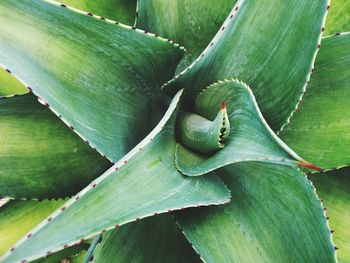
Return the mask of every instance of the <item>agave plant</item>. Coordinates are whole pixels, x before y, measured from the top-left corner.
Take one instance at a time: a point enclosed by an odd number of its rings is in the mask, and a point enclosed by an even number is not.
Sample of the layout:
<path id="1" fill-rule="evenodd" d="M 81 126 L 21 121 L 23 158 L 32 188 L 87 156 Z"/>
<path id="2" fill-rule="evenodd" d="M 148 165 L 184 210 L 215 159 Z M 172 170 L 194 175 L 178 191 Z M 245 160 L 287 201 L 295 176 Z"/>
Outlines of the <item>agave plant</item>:
<path id="1" fill-rule="evenodd" d="M 70 0 L 58 2 L 47 0 L 0 0 L 0 63 L 3 69 L 0 78 L 0 195 L 8 198 L 0 208 L 0 251 L 2 262 L 89 262 L 282 262 L 350 262 L 349 162 L 350 158 L 350 34 L 334 32 L 350 30 L 350 2 L 337 0 L 331 10 L 328 0 L 303 1 L 253 0 L 137 0 Z M 316 186 L 323 201 L 319 199 L 312 181 Z"/>

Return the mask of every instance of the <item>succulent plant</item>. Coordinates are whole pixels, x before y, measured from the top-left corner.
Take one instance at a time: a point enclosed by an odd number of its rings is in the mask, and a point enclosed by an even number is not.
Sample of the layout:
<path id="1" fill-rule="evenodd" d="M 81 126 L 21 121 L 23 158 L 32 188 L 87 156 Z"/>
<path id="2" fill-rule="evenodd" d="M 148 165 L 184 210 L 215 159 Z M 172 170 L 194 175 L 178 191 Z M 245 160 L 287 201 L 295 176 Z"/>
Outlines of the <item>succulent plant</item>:
<path id="1" fill-rule="evenodd" d="M 303 1 L 253 0 L 134 0 L 66 0 L 59 3 L 51 0 L 0 0 L 0 65 L 4 69 L 0 74 L 0 195 L 8 199 L 0 208 L 0 262 L 184 262 L 350 262 L 350 191 L 350 103 L 350 33 L 335 33 L 350 30 L 350 2 L 336 0 L 331 10 L 328 0 Z"/>

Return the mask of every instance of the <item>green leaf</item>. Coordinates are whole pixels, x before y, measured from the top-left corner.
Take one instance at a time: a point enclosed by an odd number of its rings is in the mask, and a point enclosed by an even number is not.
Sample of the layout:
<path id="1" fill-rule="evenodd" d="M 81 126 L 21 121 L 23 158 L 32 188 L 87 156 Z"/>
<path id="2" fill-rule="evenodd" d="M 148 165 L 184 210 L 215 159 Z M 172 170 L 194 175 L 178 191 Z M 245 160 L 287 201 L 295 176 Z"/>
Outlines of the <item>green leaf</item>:
<path id="1" fill-rule="evenodd" d="M 59 207 L 61 205 L 64 203 L 64 200 L 52 201 L 45 200 L 43 201 L 22 201 L 14 200 L 9 202 L 0 208 L 0 255 L 4 254 L 7 250 L 11 249 L 14 244 L 18 240 L 24 235 L 31 229 Z"/>
<path id="2" fill-rule="evenodd" d="M 336 261 L 330 231 L 320 202 L 316 195 L 312 186 L 301 172 L 291 167 L 280 165 L 248 162 L 229 166 L 220 171 L 224 180 L 232 192 L 232 202 L 226 206 L 214 208 L 191 210 L 175 214 L 186 236 L 199 254 L 203 257 L 205 262 L 323 262 L 328 263 Z"/>
<path id="3" fill-rule="evenodd" d="M 298 111 L 291 120 L 290 125 L 281 134 L 281 138 L 296 151 L 305 158 L 325 169 L 333 168 L 345 165 L 350 163 L 350 153 L 349 149 L 350 141 L 350 106 L 349 102 L 350 94 L 350 33 L 342 35 L 329 37 L 322 39 L 322 47 L 317 58 L 315 68 L 308 91 L 301 104 Z"/>
<path id="4" fill-rule="evenodd" d="M 63 7 L 52 1 L 2 0 L 0 6 L 0 60 L 3 67 L 9 68 L 14 76 L 30 87 L 37 96 L 41 98 L 42 103 L 48 105 L 53 112 L 59 116 L 93 147 L 113 161 L 117 161 L 134 146 L 151 130 L 153 121 L 152 106 L 157 104 L 160 93 L 159 86 L 172 76 L 184 50 L 164 39 L 109 21 L 105 21 L 89 16 L 85 13 Z"/>
<path id="5" fill-rule="evenodd" d="M 82 251 L 81 253 L 76 256 L 70 258 L 70 263 L 82 263 L 86 255 L 86 251 Z"/>
<path id="6" fill-rule="evenodd" d="M 104 262 L 108 263 L 111 262 L 158 263 L 163 262 L 172 263 L 176 263 L 180 262 L 187 263 L 201 262 L 199 257 L 191 247 L 172 218 L 168 215 L 161 215 L 142 220 L 122 227 L 120 230 L 114 230 L 109 232 L 104 235 L 102 241 L 96 248 L 93 258 L 96 263 Z"/>
<path id="7" fill-rule="evenodd" d="M 2 70 L 0 70 L 0 98 L 2 97 L 6 97 L 20 94 L 24 94 L 28 92 L 28 89 L 6 71 Z"/>
<path id="8" fill-rule="evenodd" d="M 195 106 L 194 110 L 200 115 L 209 119 L 214 119 L 221 106 L 222 101 L 226 101 L 228 118 L 231 125 L 230 133 L 227 139 L 225 147 L 212 155 L 206 156 L 200 155 L 178 144 L 175 153 L 175 163 L 177 167 L 183 174 L 195 176 L 206 174 L 208 172 L 233 163 L 252 161 L 268 162 L 277 163 L 295 166 L 303 160 L 278 138 L 269 127 L 263 118 L 260 112 L 252 92 L 246 84 L 236 80 L 226 80 L 209 86 L 198 95 L 195 101 Z"/>
<path id="9" fill-rule="evenodd" d="M 222 0 L 218 1 L 206 0 L 138 0 L 138 14 L 136 26 L 147 31 L 159 34 L 168 38 L 173 39 L 178 43 L 186 47 L 187 52 L 179 68 L 183 69 L 191 63 L 205 48 L 218 30 L 237 0 Z"/>
<path id="10" fill-rule="evenodd" d="M 129 25 L 133 25 L 135 20 L 136 4 L 136 0 L 59 0 L 59 2 L 70 5 L 74 7 L 106 18 L 115 20 Z"/>
<path id="11" fill-rule="evenodd" d="M 332 34 L 340 32 L 350 31 L 350 2 L 347 0 L 332 0 L 331 2 L 331 6 L 330 11 L 327 17 L 325 32 L 326 35 Z"/>
<path id="12" fill-rule="evenodd" d="M 173 151 L 175 146 L 174 129 L 175 116 L 174 112 L 182 92 L 178 92 L 164 117 L 150 134 L 131 151 L 110 169 L 65 204 L 48 218 L 31 231 L 31 238 L 24 237 L 17 244 L 14 251 L 10 251 L 0 260 L 15 261 L 25 260 L 29 261 L 57 251 L 100 233 L 133 221 L 159 213 L 202 205 L 216 205 L 228 202 L 230 197 L 229 192 L 220 179 L 214 175 L 206 177 L 191 178 L 182 176 L 175 168 L 173 162 Z"/>
<path id="13" fill-rule="evenodd" d="M 272 0 L 240 0 L 208 47 L 191 66 L 177 76 L 163 88 L 168 92 L 172 93 L 181 88 L 185 88 L 189 95 L 189 101 L 205 87 L 216 81 L 228 78 L 237 78 L 248 84 L 254 92 L 261 110 L 267 121 L 274 130 L 278 130 L 287 120 L 296 107 L 303 92 L 311 72 L 312 65 L 317 51 L 327 7 L 327 0 L 313 1 L 302 1 L 292 0 L 288 1 Z"/>
<path id="14" fill-rule="evenodd" d="M 92 239 L 92 241 L 88 250 L 84 257 L 83 262 L 83 263 L 87 263 L 93 260 L 93 254 L 95 250 L 97 245 L 102 241 L 102 233 L 97 235 Z M 111 231 L 113 231 L 112 229 Z"/>
<path id="15" fill-rule="evenodd" d="M 50 255 L 47 257 L 37 260 L 33 261 L 33 263 L 55 263 L 60 262 L 64 263 L 63 259 L 64 260 L 69 260 L 81 254 L 89 248 L 89 244 L 85 243 L 82 243 L 66 249 L 51 255 Z"/>
<path id="16" fill-rule="evenodd" d="M 314 182 L 318 195 L 323 199 L 324 205 L 327 209 L 327 214 L 330 218 L 329 224 L 334 232 L 333 237 L 335 244 L 339 249 L 337 252 L 337 256 L 340 262 L 350 262 L 350 230 L 349 226 L 350 218 L 350 166 L 342 169 L 325 173 L 316 174 L 311 176 L 311 180 Z"/>
<path id="17" fill-rule="evenodd" d="M 0 100 L 0 196 L 10 196 L 16 198 L 53 198 L 70 196 L 76 193 L 111 166 L 109 162 L 92 149 L 58 119 L 50 110 L 38 103 L 37 99 L 33 94 L 28 94 Z"/>

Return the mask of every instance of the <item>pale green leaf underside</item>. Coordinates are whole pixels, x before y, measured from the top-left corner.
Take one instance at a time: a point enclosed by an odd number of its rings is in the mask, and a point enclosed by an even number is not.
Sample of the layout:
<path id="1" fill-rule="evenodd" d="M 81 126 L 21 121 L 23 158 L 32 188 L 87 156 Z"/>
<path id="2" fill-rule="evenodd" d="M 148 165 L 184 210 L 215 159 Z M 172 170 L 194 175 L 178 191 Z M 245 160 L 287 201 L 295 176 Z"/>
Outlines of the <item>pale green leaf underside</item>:
<path id="1" fill-rule="evenodd" d="M 109 19 L 115 20 L 128 25 L 133 25 L 135 20 L 136 4 L 136 0 L 59 0 L 59 2 L 70 5 L 75 8 L 89 12 Z"/>
<path id="2" fill-rule="evenodd" d="M 28 89 L 22 84 L 7 72 L 4 70 L 0 70 L 0 98 L 3 97 L 11 96 L 15 94 L 24 94 L 28 92 Z"/>
<path id="3" fill-rule="evenodd" d="M 32 94 L 28 94 L 0 100 L 0 196 L 8 196 L 16 198 L 53 198 L 70 196 L 81 190 L 90 182 L 109 168 L 111 164 L 86 144 L 57 118 L 51 111 L 39 103 L 36 97 Z"/>
<path id="4" fill-rule="evenodd" d="M 229 164 L 250 161 L 255 161 L 277 163 L 295 166 L 301 158 L 280 140 L 269 127 L 263 118 L 256 103 L 253 93 L 245 84 L 236 80 L 227 80 L 211 85 L 198 95 L 195 101 L 195 109 L 196 113 L 209 119 L 213 119 L 220 108 L 222 101 L 226 101 L 229 121 L 231 125 L 230 135 L 226 140 L 226 144 L 224 148 L 218 151 L 209 157 L 200 155 L 183 147 L 178 143 L 175 155 L 175 162 L 179 170 L 186 175 L 201 175 Z"/>
<path id="5" fill-rule="evenodd" d="M 335 254 L 330 232 L 320 202 L 315 194 L 314 189 L 303 174 L 294 168 L 281 165 L 249 162 L 228 166 L 220 170 L 224 180 L 231 190 L 232 194 L 232 202 L 224 207 L 192 210 L 176 213 L 177 218 L 186 236 L 206 262 L 287 262 L 291 263 L 308 262 L 326 263 L 335 262 Z"/>
<path id="6" fill-rule="evenodd" d="M 331 2 L 331 6 L 329 14 L 327 17 L 325 32 L 325 36 L 326 35 L 337 33 L 340 32 L 350 31 L 350 1 L 346 0 L 332 0 Z"/>
<path id="7" fill-rule="evenodd" d="M 122 227 L 120 230 L 113 230 L 103 235 L 102 241 L 96 248 L 93 258 L 96 263 L 104 262 L 108 263 L 113 262 L 154 263 L 160 263 L 164 262 L 171 263 L 197 263 L 201 262 L 198 255 L 195 252 L 185 238 L 171 216 L 167 215 L 161 215 L 142 220 Z"/>
<path id="8" fill-rule="evenodd" d="M 183 69 L 191 63 L 203 51 L 220 27 L 237 0 L 222 0 L 218 1 L 208 0 L 138 0 L 138 14 L 136 26 L 146 30 L 174 40 L 178 43 L 186 47 L 187 51 L 178 69 Z"/>
<path id="9" fill-rule="evenodd" d="M 322 47 L 317 58 L 308 93 L 304 97 L 303 102 L 300 106 L 298 111 L 291 120 L 290 125 L 281 134 L 281 138 L 297 152 L 310 161 L 326 169 L 333 168 L 345 165 L 350 164 L 350 88 L 350 33 L 342 35 L 329 37 L 322 39 Z"/>
<path id="10" fill-rule="evenodd" d="M 40 202 L 38 201 L 19 201 L 11 201 L 5 205 L 0 208 L 0 255 L 4 254 L 8 250 L 24 235 L 31 229 L 59 207 L 61 205 L 64 203 L 64 200 L 52 201 L 45 200 Z"/>
<path id="11" fill-rule="evenodd" d="M 270 125 L 274 130 L 278 130 L 287 120 L 296 107 L 304 89 L 311 70 L 320 37 L 327 6 L 327 0 L 309 1 L 293 0 L 289 1 L 269 0 L 240 0 L 208 47 L 190 67 L 177 76 L 165 87 L 166 91 L 171 93 L 183 87 L 189 94 L 189 98 L 193 98 L 203 88 L 216 81 L 228 78 L 237 78 L 248 84 L 254 92 L 261 110 Z"/>
<path id="12" fill-rule="evenodd" d="M 332 171 L 325 173 L 316 174 L 311 176 L 311 180 L 314 182 L 317 192 L 320 197 L 324 201 L 324 205 L 327 209 L 327 214 L 330 218 L 330 226 L 333 231 L 334 229 L 333 237 L 335 244 L 339 249 L 336 253 L 340 263 L 346 263 L 350 262 L 350 226 L 349 228 L 350 220 L 350 168 L 348 167 L 336 171 Z"/>
<path id="13" fill-rule="evenodd" d="M 217 176 L 213 175 L 206 177 L 193 178 L 182 176 L 175 168 L 173 162 L 173 151 L 175 146 L 174 129 L 175 116 L 174 112 L 181 94 L 180 91 L 175 97 L 164 117 L 157 126 L 146 138 L 102 176 L 95 180 L 86 188 L 70 200 L 66 204 L 47 219 L 31 231 L 31 238 L 24 238 L 18 242 L 13 252 L 8 252 L 3 260 L 13 261 L 32 260 L 44 256 L 48 251 L 53 252 L 63 249 L 65 245 L 72 245 L 82 239 L 89 238 L 103 231 L 158 213 L 162 213 L 173 210 L 201 205 L 220 204 L 228 202 L 230 197 L 229 192 L 225 186 Z"/>
<path id="14" fill-rule="evenodd" d="M 0 58 L 2 67 L 9 68 L 16 77 L 33 89 L 34 93 L 70 126 L 84 139 L 113 161 L 117 161 L 148 133 L 152 127 L 152 104 L 156 105 L 156 101 L 159 94 L 159 86 L 171 77 L 183 52 L 180 48 L 165 40 L 109 21 L 105 21 L 89 16 L 85 13 L 63 7 L 54 2 L 36 0 L 32 1 L 18 0 L 19 1 L 3 0 L 0 4 Z"/>

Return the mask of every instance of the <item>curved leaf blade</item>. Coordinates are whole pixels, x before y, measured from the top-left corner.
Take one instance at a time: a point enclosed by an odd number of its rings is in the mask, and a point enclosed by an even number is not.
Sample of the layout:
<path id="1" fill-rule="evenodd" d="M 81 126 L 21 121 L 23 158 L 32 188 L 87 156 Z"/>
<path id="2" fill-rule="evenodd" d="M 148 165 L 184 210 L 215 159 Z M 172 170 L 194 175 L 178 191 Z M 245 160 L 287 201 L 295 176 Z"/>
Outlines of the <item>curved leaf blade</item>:
<path id="1" fill-rule="evenodd" d="M 336 262 L 334 246 L 331 240 L 331 234 L 320 202 L 315 193 L 314 189 L 302 173 L 294 168 L 281 165 L 249 162 L 232 165 L 220 170 L 224 180 L 232 192 L 232 202 L 224 207 L 200 209 L 175 214 L 187 238 L 202 257 L 208 262 L 328 262 Z"/>
<path id="2" fill-rule="evenodd" d="M 42 201 L 26 201 L 12 200 L 0 208 L 0 255 L 4 254 L 7 250 L 11 249 L 14 244 L 18 240 L 24 235 L 32 228 L 39 223 L 51 213 L 64 203 L 64 200 L 50 201 L 46 200 Z"/>
<path id="3" fill-rule="evenodd" d="M 222 0 L 218 1 L 206 0 L 138 0 L 138 14 L 136 26 L 147 31 L 159 34 L 168 38 L 173 39 L 178 43 L 186 47 L 187 51 L 178 69 L 182 70 L 192 62 L 205 48 L 218 30 L 234 5 L 237 0 Z"/>
<path id="4" fill-rule="evenodd" d="M 171 77 L 182 54 L 182 50 L 177 46 L 164 39 L 109 21 L 103 21 L 76 10 L 61 6 L 55 2 L 18 0 L 18 1 L 5 0 L 0 2 L 0 39 L 0 60 L 3 67 L 9 68 L 14 75 L 33 90 L 35 95 L 68 125 L 94 148 L 113 161 L 117 161 L 143 138 L 152 129 L 152 109 L 156 105 L 160 95 L 159 86 Z"/>
<path id="5" fill-rule="evenodd" d="M 182 176 L 175 168 L 173 164 L 173 151 L 175 144 L 174 132 L 175 112 L 182 90 L 174 98 L 168 110 L 163 118 L 153 131 L 129 153 L 111 168 L 65 204 L 47 219 L 30 232 L 31 238 L 23 237 L 17 244 L 14 251 L 8 251 L 1 260 L 15 261 L 30 260 L 36 259 L 80 242 L 97 234 L 136 220 L 156 214 L 188 207 L 216 205 L 228 202 L 230 197 L 229 192 L 220 179 L 214 175 L 206 177 L 192 178 Z"/>
<path id="6" fill-rule="evenodd" d="M 98 263 L 103 262 L 107 263 L 112 262 L 155 263 L 160 262 L 175 263 L 179 262 L 188 263 L 201 262 L 200 258 L 191 247 L 172 218 L 168 215 L 161 215 L 142 220 L 122 227 L 120 230 L 114 230 L 104 234 L 102 241 L 96 248 L 93 258 L 94 262 Z"/>
<path id="7" fill-rule="evenodd" d="M 280 135 L 284 141 L 304 157 L 325 169 L 338 167 L 350 164 L 350 106 L 349 102 L 350 94 L 350 33 L 324 38 L 322 41 L 322 48 L 317 58 L 314 73 L 311 79 L 310 87 L 300 106 L 298 111 L 291 120 L 290 124 Z"/>
<path id="8" fill-rule="evenodd" d="M 330 218 L 329 224 L 334 232 L 333 237 L 335 244 L 339 250 L 337 250 L 337 256 L 340 263 L 350 262 L 350 230 L 349 226 L 350 218 L 350 168 L 348 167 L 342 169 L 313 175 L 310 178 L 317 188 L 317 192 L 322 199 L 327 210 L 327 214 Z"/>
<path id="9" fill-rule="evenodd" d="M 202 175 L 219 168 L 234 163 L 253 161 L 275 163 L 294 166 L 304 161 L 278 138 L 268 125 L 260 112 L 251 89 L 245 84 L 236 80 L 225 80 L 211 85 L 202 91 L 197 97 L 195 101 L 195 112 L 208 119 L 214 119 L 221 106 L 222 101 L 226 101 L 228 118 L 231 125 L 229 137 L 226 140 L 224 148 L 209 156 L 203 156 L 189 150 L 178 144 L 175 153 L 175 163 L 178 169 L 184 174 L 194 176 Z"/>
<path id="10" fill-rule="evenodd" d="M 63 263 L 76 257 L 79 255 L 84 253 L 89 248 L 89 244 L 85 243 L 81 243 L 83 244 L 76 245 L 72 247 L 66 249 L 38 260 L 33 261 L 33 263 L 56 263 L 58 262 Z"/>
<path id="11" fill-rule="evenodd" d="M 303 93 L 312 70 L 312 66 L 317 52 L 327 8 L 328 0 L 316 1 L 310 1 L 248 0 L 239 0 L 219 31 L 207 48 L 191 66 L 178 75 L 164 87 L 165 91 L 172 93 L 181 88 L 185 88 L 191 99 L 205 87 L 216 81 L 228 78 L 237 78 L 248 84 L 253 90 L 263 114 L 270 126 L 275 130 L 279 130 L 295 109 Z"/>
<path id="12" fill-rule="evenodd" d="M 59 2 L 69 5 L 81 10 L 96 14 L 100 16 L 121 22 L 129 25 L 133 25 L 135 20 L 136 4 L 136 0 L 77 0 L 59 0 Z"/>
<path id="13" fill-rule="evenodd" d="M 40 104 L 33 94 L 28 94 L 0 100 L 0 196 L 9 196 L 15 198 L 36 198 L 40 199 L 72 196 L 86 186 L 90 182 L 111 166 L 112 164 L 95 152 L 67 127 L 49 110 Z"/>

